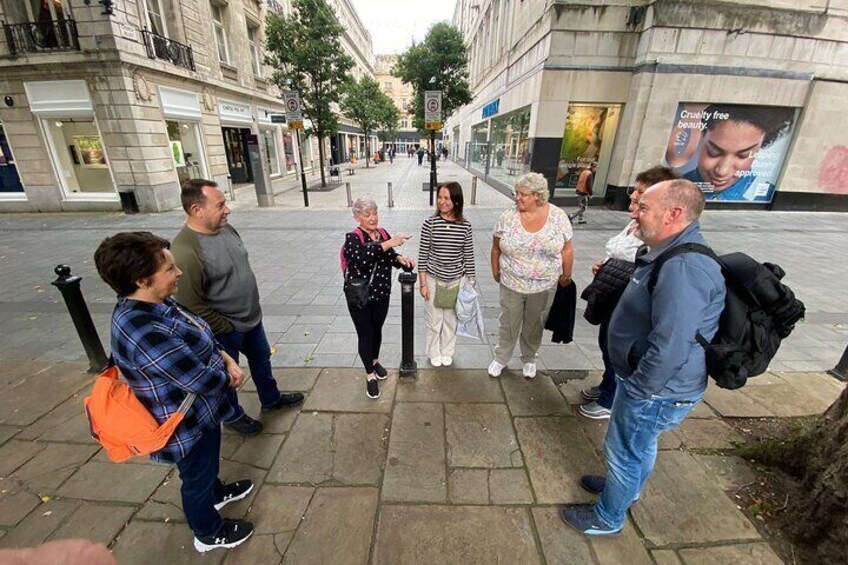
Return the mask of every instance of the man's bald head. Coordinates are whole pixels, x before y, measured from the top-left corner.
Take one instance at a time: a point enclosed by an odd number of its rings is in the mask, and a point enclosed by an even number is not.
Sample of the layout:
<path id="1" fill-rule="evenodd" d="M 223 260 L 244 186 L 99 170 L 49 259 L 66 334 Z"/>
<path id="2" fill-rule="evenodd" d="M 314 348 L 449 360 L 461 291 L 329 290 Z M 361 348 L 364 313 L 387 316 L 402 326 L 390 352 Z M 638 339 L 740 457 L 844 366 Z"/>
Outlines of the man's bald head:
<path id="1" fill-rule="evenodd" d="M 705 206 L 705 198 L 702 191 L 691 181 L 683 179 L 675 179 L 668 181 L 664 181 L 654 186 L 664 188 L 664 194 L 662 200 L 664 206 L 669 209 L 676 207 L 682 208 L 686 222 L 690 223 L 698 219 L 703 211 Z"/>
<path id="2" fill-rule="evenodd" d="M 653 246 L 681 232 L 700 217 L 705 205 L 705 199 L 702 193 L 692 182 L 682 179 L 675 179 L 658 183 L 648 188 L 640 199 L 636 210 L 631 213 L 631 218 L 637 221 L 637 228 L 636 235 L 648 245 Z"/>

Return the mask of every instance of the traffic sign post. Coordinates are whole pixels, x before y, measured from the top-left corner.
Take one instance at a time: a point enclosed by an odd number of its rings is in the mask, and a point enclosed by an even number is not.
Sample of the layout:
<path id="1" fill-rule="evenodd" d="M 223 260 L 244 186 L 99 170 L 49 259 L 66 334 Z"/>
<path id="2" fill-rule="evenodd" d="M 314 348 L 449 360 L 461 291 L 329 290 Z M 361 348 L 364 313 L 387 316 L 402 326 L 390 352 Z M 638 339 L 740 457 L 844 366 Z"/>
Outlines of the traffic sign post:
<path id="1" fill-rule="evenodd" d="M 434 194 L 437 181 L 435 145 L 435 131 L 442 129 L 442 91 L 424 91 L 425 129 L 430 131 L 430 155 L 431 165 L 430 180 L 429 205 L 433 207 L 434 201 Z"/>
<path id="2" fill-rule="evenodd" d="M 305 208 L 309 206 L 305 169 L 301 144 L 300 130 L 303 129 L 303 118 L 301 101 L 299 92 L 295 91 L 287 91 L 283 93 L 284 104 L 286 109 L 286 120 L 290 129 L 295 129 L 298 150 L 298 154 L 301 170 L 301 180 Z"/>

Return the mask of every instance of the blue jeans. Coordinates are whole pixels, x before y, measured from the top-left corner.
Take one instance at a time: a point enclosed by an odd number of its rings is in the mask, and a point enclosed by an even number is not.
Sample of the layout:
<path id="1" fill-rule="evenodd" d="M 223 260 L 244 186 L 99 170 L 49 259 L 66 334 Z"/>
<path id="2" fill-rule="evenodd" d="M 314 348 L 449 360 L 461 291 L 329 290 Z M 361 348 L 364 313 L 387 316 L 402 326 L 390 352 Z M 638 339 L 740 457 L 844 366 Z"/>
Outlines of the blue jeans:
<path id="1" fill-rule="evenodd" d="M 701 399 L 703 392 L 685 400 L 665 398 L 654 396 L 648 399 L 633 397 L 622 383 L 618 383 L 618 391 L 614 399 L 611 418 L 604 445 L 607 467 L 606 486 L 595 508 L 596 515 L 607 525 L 615 529 L 623 527 L 626 519 L 626 511 L 642 490 L 653 470 L 657 454 L 657 442 L 661 432 L 677 427 Z"/>
<path id="2" fill-rule="evenodd" d="M 216 534 L 222 523 L 221 516 L 213 505 L 223 498 L 223 483 L 218 479 L 221 438 L 220 424 L 212 429 L 204 430 L 200 439 L 184 458 L 177 462 L 181 483 L 181 496 L 183 509 L 188 524 L 197 538 Z"/>
<path id="3" fill-rule="evenodd" d="M 270 358 L 271 351 L 261 320 L 258 325 L 246 332 L 234 331 L 216 335 L 218 341 L 232 358 L 238 362 L 242 352 L 247 358 L 251 376 L 255 385 L 261 404 L 266 407 L 271 406 L 280 399 L 280 392 L 272 374 Z M 236 389 L 228 387 L 226 393 L 230 402 L 235 409 L 236 415 L 232 421 L 236 420 L 244 415 L 244 409 L 239 405 Z"/>
<path id="4" fill-rule="evenodd" d="M 599 327 L 598 344 L 602 354 L 604 369 L 601 382 L 599 386 L 600 392 L 600 396 L 597 401 L 599 405 L 607 409 L 611 409 L 615 395 L 616 389 L 616 376 L 612 366 L 608 348 L 608 334 L 609 320 L 601 323 Z"/>

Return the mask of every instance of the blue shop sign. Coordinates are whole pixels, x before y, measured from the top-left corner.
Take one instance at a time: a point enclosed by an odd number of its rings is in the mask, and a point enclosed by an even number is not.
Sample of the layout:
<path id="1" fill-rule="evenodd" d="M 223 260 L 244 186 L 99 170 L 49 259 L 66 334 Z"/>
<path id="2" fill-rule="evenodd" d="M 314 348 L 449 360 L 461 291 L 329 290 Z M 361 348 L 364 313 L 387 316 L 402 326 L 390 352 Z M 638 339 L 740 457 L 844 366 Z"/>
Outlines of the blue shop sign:
<path id="1" fill-rule="evenodd" d="M 489 103 L 482 108 L 482 117 L 487 118 L 498 114 L 499 110 L 499 98 L 494 101 Z"/>

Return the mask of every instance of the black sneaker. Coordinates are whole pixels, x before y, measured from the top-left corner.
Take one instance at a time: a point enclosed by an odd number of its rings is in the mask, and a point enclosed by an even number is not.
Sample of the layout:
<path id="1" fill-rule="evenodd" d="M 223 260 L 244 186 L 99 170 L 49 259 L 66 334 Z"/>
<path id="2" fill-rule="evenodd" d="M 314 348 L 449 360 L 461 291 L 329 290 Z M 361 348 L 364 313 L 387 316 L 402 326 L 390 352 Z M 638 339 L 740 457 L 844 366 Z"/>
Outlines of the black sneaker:
<path id="1" fill-rule="evenodd" d="M 225 422 L 225 426 L 230 429 L 243 436 L 248 437 L 254 436 L 260 433 L 264 428 L 262 423 L 250 417 L 246 414 L 243 414 L 239 419 L 229 422 Z"/>
<path id="2" fill-rule="evenodd" d="M 194 538 L 194 547 L 198 552 L 203 553 L 219 548 L 230 549 L 236 547 L 246 541 L 252 534 L 254 530 L 254 526 L 251 522 L 240 520 L 232 520 L 224 519 L 222 525 L 214 535 Z"/>
<path id="3" fill-rule="evenodd" d="M 367 396 L 372 399 L 376 399 L 379 398 L 380 394 L 378 382 L 376 379 L 366 379 L 367 389 Z"/>
<path id="4" fill-rule="evenodd" d="M 221 500 L 214 505 L 216 510 L 220 510 L 228 504 L 245 498 L 254 489 L 254 484 L 250 479 L 246 479 L 223 485 L 223 496 Z"/>
<path id="5" fill-rule="evenodd" d="M 379 363 L 375 363 L 373 366 L 375 372 L 378 379 L 383 380 L 387 378 L 388 374 L 387 370 Z"/>
<path id="6" fill-rule="evenodd" d="M 275 411 L 283 408 L 295 406 L 303 402 L 304 398 L 304 394 L 297 392 L 291 393 L 281 393 L 280 398 L 273 404 L 269 406 L 264 406 L 261 408 L 261 412 L 266 413 Z"/>

